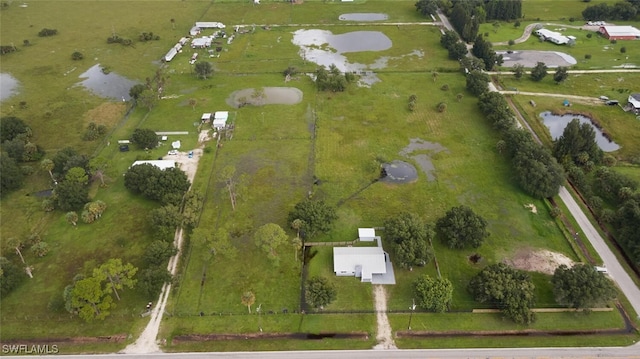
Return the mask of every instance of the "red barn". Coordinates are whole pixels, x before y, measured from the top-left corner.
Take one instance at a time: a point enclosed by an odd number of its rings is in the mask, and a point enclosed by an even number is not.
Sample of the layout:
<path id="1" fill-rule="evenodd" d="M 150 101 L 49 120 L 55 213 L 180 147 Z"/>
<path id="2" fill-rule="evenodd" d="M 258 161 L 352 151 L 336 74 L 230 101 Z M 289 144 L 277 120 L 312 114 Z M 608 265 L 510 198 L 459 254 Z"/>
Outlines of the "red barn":
<path id="1" fill-rule="evenodd" d="M 612 40 L 631 40 L 640 39 L 640 30 L 639 30 L 632 26 L 601 26 L 598 31 L 606 38 Z"/>

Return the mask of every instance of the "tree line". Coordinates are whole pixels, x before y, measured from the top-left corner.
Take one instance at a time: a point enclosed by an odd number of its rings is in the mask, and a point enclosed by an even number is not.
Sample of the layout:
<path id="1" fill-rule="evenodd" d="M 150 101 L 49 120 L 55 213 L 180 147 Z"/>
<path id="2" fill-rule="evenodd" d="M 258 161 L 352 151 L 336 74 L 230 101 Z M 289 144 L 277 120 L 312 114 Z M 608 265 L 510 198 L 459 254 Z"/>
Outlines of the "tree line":
<path id="1" fill-rule="evenodd" d="M 595 21 L 610 20 L 632 21 L 637 18 L 638 13 L 640 13 L 640 0 L 627 0 L 625 1 L 619 1 L 612 5 L 605 3 L 589 6 L 583 10 L 582 15 L 585 20 Z"/>

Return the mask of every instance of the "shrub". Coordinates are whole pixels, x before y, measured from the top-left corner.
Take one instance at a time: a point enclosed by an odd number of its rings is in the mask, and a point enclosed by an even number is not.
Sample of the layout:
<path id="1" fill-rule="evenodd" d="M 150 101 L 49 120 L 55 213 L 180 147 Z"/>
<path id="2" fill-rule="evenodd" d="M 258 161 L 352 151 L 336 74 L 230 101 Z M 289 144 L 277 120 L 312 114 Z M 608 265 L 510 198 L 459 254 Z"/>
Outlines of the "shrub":
<path id="1" fill-rule="evenodd" d="M 614 39 L 609 41 L 611 42 L 609 43 L 613 44 L 617 44 L 617 40 Z"/>
<path id="2" fill-rule="evenodd" d="M 71 56 L 72 60 L 79 61 L 77 60 L 82 60 L 84 56 L 83 55 L 81 52 L 76 51 L 74 52 L 73 52 Z"/>
<path id="3" fill-rule="evenodd" d="M 627 51 L 626 47 L 621 47 L 620 49 L 620 53 L 624 54 L 625 52 L 626 54 L 626 49 Z"/>
<path id="4" fill-rule="evenodd" d="M 508 43 L 509 46 L 511 46 L 515 45 L 515 41 L 513 40 L 509 40 Z"/>
<path id="5" fill-rule="evenodd" d="M 586 58 L 588 60 L 592 58 L 592 55 L 590 54 L 585 54 L 584 58 L 585 56 L 585 60 Z"/>
<path id="6" fill-rule="evenodd" d="M 44 37 L 53 36 L 57 34 L 57 30 L 55 29 L 51 29 L 43 28 L 38 34 L 39 37 Z"/>
<path id="7" fill-rule="evenodd" d="M 587 33 L 586 37 L 588 38 L 592 38 L 593 34 L 591 33 Z"/>
<path id="8" fill-rule="evenodd" d="M 443 112 L 445 111 L 447 107 L 446 103 L 442 102 L 438 103 L 437 107 L 437 111 L 442 113 Z"/>
<path id="9" fill-rule="evenodd" d="M 445 84 L 439 88 L 443 91 L 448 91 L 449 89 L 449 85 L 447 84 Z"/>

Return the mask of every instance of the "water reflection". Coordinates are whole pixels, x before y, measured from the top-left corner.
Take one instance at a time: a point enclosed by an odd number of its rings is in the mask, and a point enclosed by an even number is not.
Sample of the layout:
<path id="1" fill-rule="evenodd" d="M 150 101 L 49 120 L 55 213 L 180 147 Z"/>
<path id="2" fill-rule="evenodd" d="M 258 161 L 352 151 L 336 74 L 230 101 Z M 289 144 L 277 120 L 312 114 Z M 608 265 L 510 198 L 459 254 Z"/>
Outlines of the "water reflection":
<path id="1" fill-rule="evenodd" d="M 237 108 L 248 105 L 257 106 L 272 104 L 280 104 L 291 105 L 296 104 L 302 101 L 303 95 L 302 91 L 293 87 L 264 87 L 261 93 L 252 88 L 244 89 L 236 91 L 230 94 L 226 101 L 227 105 Z"/>
<path id="2" fill-rule="evenodd" d="M 103 73 L 101 66 L 97 64 L 78 77 L 86 79 L 77 84 L 82 86 L 100 97 L 118 100 L 130 100 L 129 90 L 139 82 L 137 82 L 126 78 L 113 72 L 107 74 Z"/>
<path id="3" fill-rule="evenodd" d="M 18 80 L 9 74 L 4 73 L 0 73 L 0 101 L 3 101 L 17 94 L 17 89 L 19 84 Z"/>
<path id="4" fill-rule="evenodd" d="M 557 115 L 552 114 L 549 110 L 540 114 L 543 120 L 545 125 L 549 130 L 551 135 L 554 140 L 558 139 L 563 133 L 566 127 L 574 118 L 579 120 L 581 125 L 582 124 L 586 123 L 592 126 L 596 135 L 596 141 L 599 147 L 605 152 L 610 152 L 618 150 L 620 146 L 606 137 L 600 129 L 593 125 L 591 119 L 585 116 L 573 114 Z"/>

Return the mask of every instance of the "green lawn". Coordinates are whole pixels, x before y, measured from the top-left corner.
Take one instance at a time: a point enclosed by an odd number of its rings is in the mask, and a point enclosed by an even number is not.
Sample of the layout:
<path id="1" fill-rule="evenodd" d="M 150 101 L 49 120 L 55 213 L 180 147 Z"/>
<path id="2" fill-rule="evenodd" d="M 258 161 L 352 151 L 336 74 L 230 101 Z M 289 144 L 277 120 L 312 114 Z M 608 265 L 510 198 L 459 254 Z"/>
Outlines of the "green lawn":
<path id="1" fill-rule="evenodd" d="M 67 314 L 61 293 L 74 277 L 115 256 L 142 267 L 141 254 L 154 238 L 146 213 L 160 205 L 130 194 L 124 187 L 123 174 L 134 160 L 158 158 L 166 153 L 168 144 L 149 151 L 118 152 L 117 140 L 129 138 L 135 128 L 149 128 L 158 131 L 187 131 L 188 135 L 170 136 L 181 141 L 185 150 L 197 146 L 197 127 L 202 112 L 230 110 L 235 128 L 230 139 L 207 144 L 193 187 L 206 196 L 199 226 L 207 231 L 226 230 L 238 252 L 236 258 L 202 256 L 206 249 L 188 241 L 161 333 L 163 339 L 182 334 L 222 332 L 255 333 L 260 325 L 268 332 L 367 332 L 371 340 L 278 341 L 228 342 L 217 344 L 181 344 L 169 350 L 241 350 L 371 348 L 376 328 L 375 314 L 299 314 L 301 265 L 290 245 L 278 247 L 279 263 L 274 265 L 253 243 L 254 230 L 265 223 L 277 223 L 294 236 L 286 220 L 288 211 L 307 195 L 336 206 L 339 218 L 331 232 L 313 239 L 320 241 L 354 240 L 357 226 L 381 226 L 386 218 L 400 211 L 412 211 L 431 224 L 452 206 L 466 204 L 488 220 L 491 235 L 478 251 L 450 251 L 435 240 L 434 248 L 442 274 L 454 282 L 454 310 L 480 307 L 465 291 L 467 281 L 485 265 L 503 260 L 521 248 L 545 248 L 575 257 L 543 203 L 523 194 L 512 177 L 508 162 L 494 150 L 499 137 L 479 114 L 475 98 L 465 92 L 464 78 L 439 44 L 439 29 L 429 26 L 365 26 L 357 30 L 382 31 L 394 42 L 391 51 L 346 54 L 349 61 L 370 64 L 381 56 L 388 57 L 388 67 L 378 74 L 381 81 L 369 88 L 352 85 L 345 93 L 319 93 L 308 76 L 301 74 L 286 83 L 281 73 L 290 65 L 311 73 L 317 66 L 301 59 L 291 41 L 294 24 L 307 24 L 339 34 L 354 30 L 336 18 L 346 12 L 382 12 L 389 15 L 388 22 L 423 21 L 411 1 L 358 1 L 348 4 L 307 1 L 302 5 L 268 2 L 256 7 L 245 1 L 188 2 L 176 1 L 153 2 L 137 1 L 115 5 L 111 2 L 36 2 L 23 9 L 14 4 L 0 12 L 3 45 L 13 41 L 20 51 L 2 57 L 1 72 L 13 74 L 21 83 L 20 92 L 2 104 L 0 115 L 22 117 L 34 130 L 34 141 L 47 150 L 47 158 L 68 145 L 87 155 L 96 154 L 109 159 L 106 188 L 91 187 L 92 198 L 105 201 L 109 208 L 97 223 L 69 225 L 60 211 L 45 213 L 40 208 L 40 200 L 26 195 L 50 186 L 47 173 L 30 164 L 35 172 L 22 189 L 2 198 L 2 240 L 37 233 L 52 247 L 48 256 L 39 259 L 27 252 L 26 261 L 34 267 L 34 277 L 1 300 L 2 339 L 122 335 L 135 339 L 148 320 L 139 316 L 149 298 L 137 290 L 125 290 L 110 317 L 104 321 L 88 323 Z M 75 86 L 79 74 L 98 63 L 119 74 L 142 83 L 159 69 L 157 61 L 191 26 L 195 19 L 221 21 L 227 24 L 287 25 L 239 35 L 232 44 L 224 43 L 220 58 L 210 59 L 216 71 L 211 80 L 197 80 L 182 53 L 161 72 L 166 79 L 164 96 L 150 112 L 139 107 L 123 118 L 125 104 L 111 104 Z M 338 287 L 338 298 L 326 311 L 365 311 L 373 309 L 371 286 L 355 278 L 333 277 L 331 247 L 322 247 L 310 262 L 309 275 L 323 275 Z M 400 154 L 413 138 L 440 144 L 447 150 L 436 154 L 418 150 L 415 155 L 429 155 L 436 171 L 432 182 L 419 168 L 418 182 L 401 186 L 377 182 L 381 163 L 401 159 L 418 167 L 417 159 Z M 234 90 L 284 85 L 300 89 L 305 94 L 299 104 L 232 108 L 225 101 Z M 388 288 L 390 310 L 404 310 L 412 300 L 411 283 L 420 274 L 436 275 L 432 264 L 411 271 L 396 269 L 398 285 Z M 218 174 L 231 164 L 242 177 L 236 209 L 232 208 Z M 105 43 L 112 33 L 135 40 L 142 31 L 157 33 L 162 39 L 129 47 Z M 87 122 L 103 121 L 111 132 L 103 141 L 87 142 L 81 140 Z M 611 131 L 627 150 L 636 148 L 623 136 L 634 136 L 635 127 L 623 135 L 622 122 L 612 118 Z M 534 275 L 542 305 L 551 305 L 548 276 Z M 592 325 L 610 328 L 620 326 L 615 318 L 597 315 Z M 239 298 L 248 289 L 256 294 L 251 315 Z M 94 352 L 125 345 L 78 346 L 77 351 Z M 42 39 L 35 35 L 43 27 L 58 29 L 59 35 Z M 417 109 L 411 113 L 407 108 L 410 95 L 417 95 Z M 482 256 L 481 264 L 473 265 L 466 258 L 475 252 Z M 533 202 L 541 211 L 535 216 L 523 206 Z M 404 316 L 392 317 L 394 329 L 400 330 Z M 86 58 L 73 62 L 71 52 L 80 50 Z M 434 109 L 440 101 L 448 104 L 445 113 Z M 500 322 L 486 315 L 477 324 Z M 424 345 L 423 341 L 408 344 L 401 340 L 402 346 Z M 254 315 L 260 304 L 264 315 Z M 434 80 L 432 71 L 442 72 Z M 321 183 L 312 185 L 314 175 Z"/>

